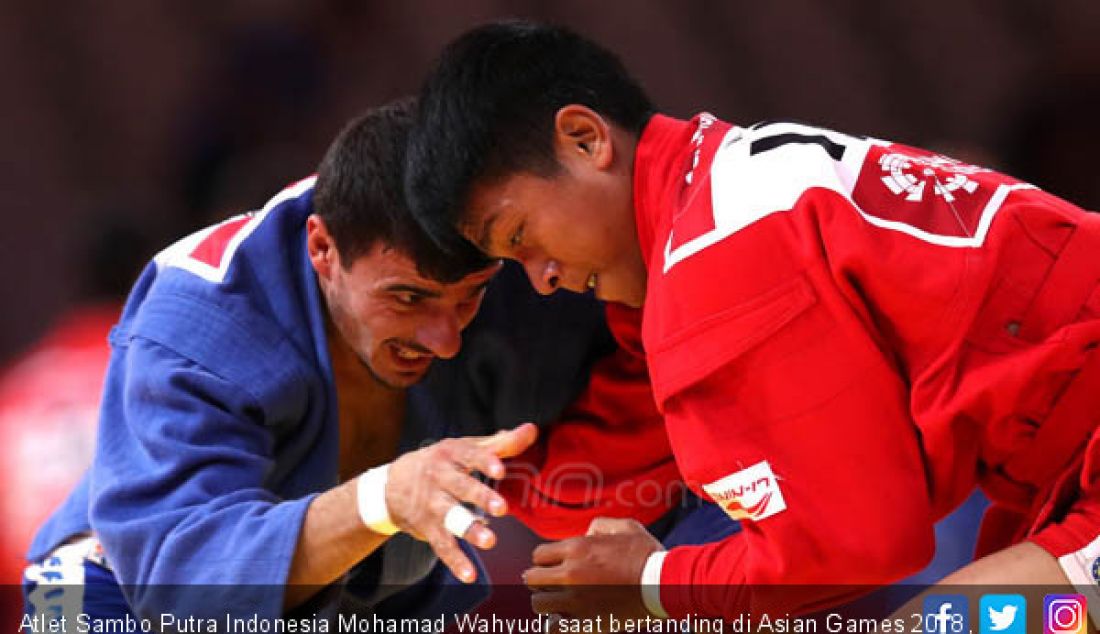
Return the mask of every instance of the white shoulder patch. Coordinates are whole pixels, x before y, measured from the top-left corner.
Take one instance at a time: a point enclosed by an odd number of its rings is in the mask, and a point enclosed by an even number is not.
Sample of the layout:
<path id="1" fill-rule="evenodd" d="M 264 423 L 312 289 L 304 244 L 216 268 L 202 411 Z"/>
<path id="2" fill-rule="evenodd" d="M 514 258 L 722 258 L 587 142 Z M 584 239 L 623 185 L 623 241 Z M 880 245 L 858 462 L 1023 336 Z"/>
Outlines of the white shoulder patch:
<path id="1" fill-rule="evenodd" d="M 887 144 L 878 140 L 856 138 L 829 130 L 791 123 L 779 123 L 756 129 L 734 128 L 728 131 L 715 155 L 709 175 L 714 228 L 673 249 L 671 237 L 666 247 L 664 269 L 665 273 L 679 262 L 728 237 L 761 219 L 774 213 L 790 210 L 807 189 L 818 187 L 834 190 L 848 198 L 854 186 L 867 153 L 872 144 Z M 772 138 L 785 134 L 819 137 L 843 147 L 844 151 L 840 161 L 833 160 L 818 143 L 807 142 L 781 144 L 765 152 L 753 153 L 754 142 L 764 138 Z"/>
<path id="2" fill-rule="evenodd" d="M 947 248 L 981 248 L 995 216 L 1012 192 L 1033 189 L 1033 185 L 927 151 L 870 138 L 855 137 L 826 129 L 794 123 L 774 123 L 753 128 L 730 128 L 717 149 L 708 172 L 710 200 L 689 202 L 680 213 L 708 229 L 675 246 L 671 234 L 665 248 L 664 273 L 676 264 L 772 214 L 790 211 L 806 191 L 813 188 L 831 190 L 843 197 L 868 224 Z M 700 222 L 700 213 L 714 216 Z"/>

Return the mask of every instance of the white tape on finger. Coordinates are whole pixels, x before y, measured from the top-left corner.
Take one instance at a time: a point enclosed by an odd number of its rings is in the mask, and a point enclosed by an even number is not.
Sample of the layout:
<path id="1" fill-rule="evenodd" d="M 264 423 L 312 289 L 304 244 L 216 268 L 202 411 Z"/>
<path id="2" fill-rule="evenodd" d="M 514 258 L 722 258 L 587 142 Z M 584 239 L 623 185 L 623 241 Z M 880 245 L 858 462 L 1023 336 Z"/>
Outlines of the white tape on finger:
<path id="1" fill-rule="evenodd" d="M 478 518 L 469 510 L 460 504 L 456 504 L 449 509 L 444 518 L 444 528 L 451 534 L 462 539 L 470 527 Z"/>

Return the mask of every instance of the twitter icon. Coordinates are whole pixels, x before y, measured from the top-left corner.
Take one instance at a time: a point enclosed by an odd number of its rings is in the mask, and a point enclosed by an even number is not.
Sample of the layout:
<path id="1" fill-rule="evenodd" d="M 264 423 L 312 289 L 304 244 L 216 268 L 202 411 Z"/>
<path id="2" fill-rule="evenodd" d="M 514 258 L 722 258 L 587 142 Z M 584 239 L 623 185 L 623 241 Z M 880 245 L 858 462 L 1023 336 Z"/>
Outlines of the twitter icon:
<path id="1" fill-rule="evenodd" d="M 980 620 L 980 634 L 1026 634 L 1026 600 L 1022 595 L 1014 594 L 989 594 L 981 597 L 979 604 Z"/>

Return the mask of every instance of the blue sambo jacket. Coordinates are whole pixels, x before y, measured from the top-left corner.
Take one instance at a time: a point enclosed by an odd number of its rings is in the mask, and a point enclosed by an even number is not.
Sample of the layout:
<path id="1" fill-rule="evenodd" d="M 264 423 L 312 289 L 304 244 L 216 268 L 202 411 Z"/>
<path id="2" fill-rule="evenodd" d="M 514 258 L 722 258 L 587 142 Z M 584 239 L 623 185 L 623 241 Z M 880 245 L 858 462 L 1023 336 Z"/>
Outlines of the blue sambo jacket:
<path id="1" fill-rule="evenodd" d="M 111 567 L 137 616 L 225 614 L 226 610 L 272 618 L 281 615 L 283 589 L 304 515 L 313 496 L 337 484 L 338 424 L 333 379 L 324 326 L 324 309 L 305 246 L 304 223 L 311 212 L 312 178 L 283 190 L 260 211 L 234 218 L 189 236 L 161 252 L 143 271 L 110 338 L 112 352 L 102 403 L 96 453 L 89 473 L 36 536 L 27 558 L 36 561 L 73 535 L 93 530 L 103 544 Z M 542 298 L 529 291 L 510 294 L 527 299 L 504 301 L 501 285 L 527 285 L 521 271 L 507 269 L 493 281 L 479 316 L 465 333 L 462 355 L 436 364 L 422 383 L 410 389 L 402 451 L 445 436 L 489 433 L 525 420 L 547 421 L 557 415 L 581 389 L 591 360 L 614 345 L 603 324 L 601 306 L 590 298 L 565 294 Z M 466 587 L 454 580 L 423 543 L 394 538 L 402 570 L 396 576 L 379 572 L 386 545 L 349 576 L 347 587 L 356 589 L 372 610 L 412 616 L 468 609 L 488 592 L 486 587 Z M 403 591 L 389 597 L 369 596 L 382 583 L 400 584 Z M 215 585 L 228 594 L 218 599 Z M 202 591 L 180 591 L 183 585 Z"/>

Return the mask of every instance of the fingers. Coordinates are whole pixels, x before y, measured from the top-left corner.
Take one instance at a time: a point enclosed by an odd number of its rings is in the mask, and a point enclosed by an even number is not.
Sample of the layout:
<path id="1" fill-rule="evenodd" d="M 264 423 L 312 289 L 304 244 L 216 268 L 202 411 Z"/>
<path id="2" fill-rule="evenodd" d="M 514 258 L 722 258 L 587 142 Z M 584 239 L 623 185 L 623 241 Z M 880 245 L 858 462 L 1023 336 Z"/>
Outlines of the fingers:
<path id="1" fill-rule="evenodd" d="M 440 493 L 432 500 L 422 523 L 422 534 L 437 555 L 457 578 L 467 583 L 473 582 L 476 578 L 476 570 L 455 538 L 460 537 L 482 549 L 492 548 L 496 542 L 495 533 L 480 520 L 470 523 L 463 535 L 457 536 L 449 532 L 447 518 L 454 508 L 460 504 L 450 496 Z"/>
<path id="2" fill-rule="evenodd" d="M 571 590 L 565 589 L 566 590 L 544 591 L 536 592 L 531 595 L 531 603 L 532 611 L 538 614 L 557 614 L 565 612 L 575 603 L 575 599 Z"/>
<path id="3" fill-rule="evenodd" d="M 517 456 L 531 446 L 537 438 L 538 428 L 532 423 L 525 423 L 512 430 L 501 431 L 491 436 L 476 438 L 461 438 L 448 441 L 452 459 L 469 471 L 477 471 L 495 479 L 501 479 L 505 473 L 504 465 L 501 459 Z"/>
<path id="4" fill-rule="evenodd" d="M 540 589 L 558 586 L 568 585 L 567 571 L 561 566 L 537 567 L 530 568 L 522 573 L 522 579 L 525 585 L 532 589 Z"/>
<path id="5" fill-rule="evenodd" d="M 494 479 L 501 479 L 505 473 L 505 468 L 501 458 L 496 455 L 490 447 L 483 445 L 478 441 L 468 438 L 461 438 L 444 441 L 440 443 L 443 449 L 452 461 L 467 471 L 471 472 L 476 471 Z"/>
<path id="6" fill-rule="evenodd" d="M 452 526 L 455 522 L 455 518 L 451 518 L 456 508 L 461 512 L 455 517 L 460 518 L 472 518 L 472 514 L 467 510 L 451 495 L 444 493 L 439 493 L 430 505 L 430 510 L 422 520 L 420 524 L 429 526 L 428 530 L 434 532 L 441 530 L 442 534 L 462 538 L 481 549 L 486 550 L 496 545 L 496 534 L 479 518 L 473 517 L 474 521 L 468 523 L 463 531 L 463 526 Z"/>
<path id="7" fill-rule="evenodd" d="M 456 470 L 448 470 L 438 475 L 441 488 L 457 500 L 468 503 L 494 516 L 504 516 L 507 512 L 507 505 L 505 500 L 494 490 L 466 473 Z"/>
<path id="8" fill-rule="evenodd" d="M 535 548 L 532 553 L 532 563 L 536 566 L 553 566 L 559 564 L 569 557 L 573 550 L 578 539 L 576 537 L 561 541 L 542 544 Z"/>
<path id="9" fill-rule="evenodd" d="M 514 457 L 522 453 L 534 443 L 538 435 L 538 427 L 532 423 L 525 423 L 511 430 L 502 431 L 495 434 L 478 440 L 480 446 L 488 449 L 500 458 L 509 458 Z"/>
<path id="10" fill-rule="evenodd" d="M 605 535 L 626 534 L 642 532 L 648 532 L 644 526 L 635 520 L 627 518 L 620 518 L 598 517 L 591 522 L 587 531 L 586 535 Z"/>
<path id="11" fill-rule="evenodd" d="M 466 583 L 471 583 L 476 580 L 476 569 L 459 546 L 455 538 L 444 530 L 441 525 L 437 528 L 431 529 L 425 536 L 427 542 L 439 558 L 443 562 L 456 578 Z M 479 526 L 476 522 L 473 526 Z"/>
<path id="12" fill-rule="evenodd" d="M 469 474 L 476 471 L 495 479 L 504 478 L 505 469 L 502 459 L 523 452 L 537 438 L 537 428 L 532 424 L 525 424 L 513 430 L 482 438 L 456 438 L 444 440 L 399 458 L 390 466 L 385 503 L 393 522 L 411 535 L 427 542 L 440 559 L 458 579 L 469 583 L 476 579 L 475 569 L 445 524 L 450 513 L 450 530 L 456 533 L 465 530 L 461 537 L 478 548 L 488 549 L 496 545 L 496 535 L 482 520 L 472 522 L 451 511 L 463 502 L 494 516 L 504 516 L 508 511 L 505 499 L 490 487 Z"/>
<path id="13" fill-rule="evenodd" d="M 487 525 L 480 521 L 473 523 L 463 536 L 465 540 L 483 550 L 488 550 L 492 548 L 496 545 L 496 535 Z"/>

